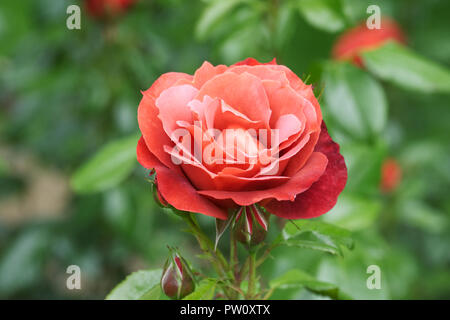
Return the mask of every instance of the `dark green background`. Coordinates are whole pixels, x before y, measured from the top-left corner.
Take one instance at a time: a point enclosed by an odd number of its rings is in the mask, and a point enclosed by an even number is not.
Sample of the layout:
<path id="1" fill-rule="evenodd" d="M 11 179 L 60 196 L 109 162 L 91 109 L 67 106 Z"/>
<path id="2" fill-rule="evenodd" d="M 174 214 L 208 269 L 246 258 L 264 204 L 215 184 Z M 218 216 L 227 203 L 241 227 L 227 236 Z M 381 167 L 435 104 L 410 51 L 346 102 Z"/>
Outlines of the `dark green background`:
<path id="1" fill-rule="evenodd" d="M 138 269 L 162 267 L 167 253 L 166 244 L 176 246 L 199 268 L 206 263 L 196 257 L 198 253 L 193 237 L 181 231 L 183 225 L 177 218 L 154 203 L 145 171 L 133 160 L 134 138 L 138 132 L 136 114 L 141 95 L 162 72 L 175 71 L 193 73 L 206 59 L 214 64 L 231 64 L 250 56 L 262 61 L 277 60 L 317 87 L 317 93 L 325 89 L 320 101 L 332 135 L 340 143 L 349 167 L 349 183 L 336 208 L 322 219 L 354 231 L 355 249 L 339 257 L 305 249 L 278 248 L 262 269 L 265 282 L 291 268 L 301 268 L 323 280 L 334 283 L 355 299 L 420 299 L 450 298 L 450 188 L 449 135 L 450 111 L 448 90 L 425 92 L 385 81 L 372 72 L 350 68 L 349 83 L 358 83 L 361 76 L 386 94 L 387 122 L 378 133 L 361 136 L 352 131 L 351 119 L 337 119 L 334 112 L 331 80 L 327 84 L 331 48 L 339 33 L 365 19 L 368 4 L 379 4 L 383 13 L 396 19 L 407 35 L 408 46 L 420 56 L 437 64 L 447 73 L 450 65 L 450 2 L 445 0 L 320 1 L 335 17 L 336 29 L 326 20 L 308 19 L 308 8 L 301 0 L 271 1 L 247 0 L 224 6 L 225 1 L 141 0 L 126 13 L 108 21 L 89 17 L 82 6 L 81 30 L 66 29 L 66 6 L 83 1 L 27 0 L 1 0 L 0 5 L 0 298 L 75 299 L 101 299 L 128 274 Z M 89 169 L 78 181 L 70 180 L 74 173 L 106 144 L 124 137 L 133 159 L 97 178 Z M 386 156 L 395 157 L 403 168 L 403 178 L 399 188 L 387 196 L 378 190 L 380 165 Z M 80 265 L 82 273 L 82 289 L 70 291 L 65 286 L 67 265 Z M 382 269 L 382 290 L 368 290 L 366 268 L 374 263 Z M 276 291 L 274 298 L 321 298 L 300 289 Z M 200 223 L 214 235 L 214 219 L 200 217 Z M 103 159 L 113 163 L 122 149 L 104 154 Z M 100 187 L 96 184 L 109 177 L 114 178 Z M 271 233 L 279 232 L 272 218 Z M 337 72 L 337 84 L 341 83 L 341 73 Z M 345 98 L 337 105 L 347 104 Z"/>

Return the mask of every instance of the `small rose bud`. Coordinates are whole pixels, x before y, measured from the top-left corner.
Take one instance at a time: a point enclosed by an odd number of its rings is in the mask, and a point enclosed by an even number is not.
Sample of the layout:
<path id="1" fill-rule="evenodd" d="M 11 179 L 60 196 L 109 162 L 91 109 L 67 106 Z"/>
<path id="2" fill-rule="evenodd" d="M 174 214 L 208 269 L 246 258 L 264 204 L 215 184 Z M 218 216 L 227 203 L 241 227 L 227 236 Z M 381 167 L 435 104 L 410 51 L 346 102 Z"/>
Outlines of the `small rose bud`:
<path id="1" fill-rule="evenodd" d="M 194 291 L 195 287 L 194 278 L 192 273 L 187 263 L 178 253 L 175 249 L 169 247 L 170 251 L 170 255 L 168 259 L 165 264 L 161 280 L 161 287 L 164 293 L 169 297 L 173 299 L 181 299 Z"/>
<path id="2" fill-rule="evenodd" d="M 382 163 L 381 174 L 380 188 L 382 192 L 386 193 L 393 192 L 397 188 L 400 183 L 402 179 L 402 169 L 399 163 L 393 158 L 388 158 Z"/>
<path id="3" fill-rule="evenodd" d="M 236 237 L 238 241 L 245 244 L 256 245 L 262 242 L 265 238 L 267 233 L 268 225 L 268 215 L 260 209 L 254 204 L 246 207 L 241 207 L 238 212 L 236 217 L 234 230 Z"/>

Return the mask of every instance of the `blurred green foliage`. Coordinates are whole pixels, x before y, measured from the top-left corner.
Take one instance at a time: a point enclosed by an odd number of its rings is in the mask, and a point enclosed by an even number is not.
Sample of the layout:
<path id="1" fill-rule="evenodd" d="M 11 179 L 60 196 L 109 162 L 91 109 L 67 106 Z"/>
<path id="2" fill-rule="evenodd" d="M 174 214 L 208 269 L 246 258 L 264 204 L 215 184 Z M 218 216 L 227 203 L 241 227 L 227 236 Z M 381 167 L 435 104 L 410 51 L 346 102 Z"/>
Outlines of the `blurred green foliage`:
<path id="1" fill-rule="evenodd" d="M 170 71 L 193 73 L 202 62 L 231 64 L 250 56 L 263 61 L 277 59 L 316 87 L 329 130 L 341 147 L 349 169 L 349 182 L 335 209 L 319 219 L 352 231 L 354 250 L 342 247 L 342 257 L 310 249 L 308 235 L 290 246 L 274 249 L 273 258 L 261 267 L 264 278 L 276 289 L 272 298 L 320 298 L 325 291 L 328 296 L 344 295 L 357 299 L 417 299 L 450 298 L 450 151 L 448 129 L 450 119 L 449 88 L 450 44 L 448 40 L 450 3 L 445 0 L 383 0 L 219 0 L 197 1 L 169 0 L 140 0 L 127 12 L 112 19 L 96 19 L 86 14 L 82 1 L 82 30 L 67 30 L 66 25 L 66 7 L 76 1 L 62 0 L 3 0 L 0 4 L 0 298 L 102 298 L 132 271 L 161 267 L 166 257 L 166 244 L 178 246 L 200 267 L 204 262 L 195 257 L 198 253 L 193 237 L 182 232 L 181 219 L 154 204 L 147 171 L 136 164 L 134 152 L 138 131 L 136 113 L 141 94 L 160 74 Z M 364 55 L 368 70 L 330 61 L 331 48 L 339 33 L 367 18 L 366 7 L 375 2 L 384 14 L 396 19 L 407 34 L 408 48 L 389 45 Z M 396 158 L 403 171 L 401 184 L 393 193 L 383 194 L 379 189 L 381 163 L 388 156 Z M 80 265 L 82 272 L 82 290 L 66 289 L 66 267 L 72 264 Z M 382 269 L 382 290 L 370 290 L 366 288 L 367 266 L 377 264 Z M 200 222 L 214 238 L 214 220 L 201 216 Z M 57 182 L 57 190 L 67 190 L 68 196 L 62 197 L 44 187 Z M 280 232 L 273 217 L 269 238 L 274 239 Z M 35 194 L 29 191 L 35 180 L 42 181 Z M 205 281 L 206 293 L 213 283 Z"/>

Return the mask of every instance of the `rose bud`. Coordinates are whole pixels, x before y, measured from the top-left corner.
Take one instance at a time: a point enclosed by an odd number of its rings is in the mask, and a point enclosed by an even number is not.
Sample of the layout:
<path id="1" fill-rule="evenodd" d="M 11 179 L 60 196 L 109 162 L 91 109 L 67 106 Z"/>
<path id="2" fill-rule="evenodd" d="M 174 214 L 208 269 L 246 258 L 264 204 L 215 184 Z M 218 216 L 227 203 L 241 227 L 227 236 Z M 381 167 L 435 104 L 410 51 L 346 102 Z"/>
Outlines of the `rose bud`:
<path id="1" fill-rule="evenodd" d="M 268 225 L 268 215 L 260 210 L 255 204 L 245 207 L 240 208 L 235 219 L 235 225 L 234 230 L 236 237 L 238 241 L 245 244 L 256 245 L 262 242 L 265 238 L 267 233 Z"/>
<path id="2" fill-rule="evenodd" d="M 394 191 L 397 187 L 401 181 L 402 177 L 402 170 L 399 164 L 396 160 L 392 158 L 387 158 L 383 163 L 381 169 L 381 175 L 380 188 L 382 192 L 387 193 Z"/>
<path id="3" fill-rule="evenodd" d="M 123 13 L 128 10 L 131 5 L 133 5 L 136 0 L 85 0 L 87 12 L 91 15 L 96 18 L 113 17 Z"/>
<path id="4" fill-rule="evenodd" d="M 161 282 L 161 287 L 163 291 L 166 295 L 172 299 L 181 299 L 194 291 L 195 287 L 194 278 L 192 273 L 186 261 L 173 249 L 169 248 L 170 250 L 170 255 L 168 259 L 165 264 L 162 275 Z"/>
<path id="5" fill-rule="evenodd" d="M 392 20 L 383 16 L 381 19 L 381 29 L 369 29 L 365 22 L 358 26 L 347 31 L 339 37 L 332 50 L 332 55 L 335 60 L 349 60 L 359 67 L 363 67 L 363 61 L 360 54 L 362 52 L 375 49 L 390 41 L 395 41 L 402 44 L 406 43 L 405 37 L 399 26 Z"/>

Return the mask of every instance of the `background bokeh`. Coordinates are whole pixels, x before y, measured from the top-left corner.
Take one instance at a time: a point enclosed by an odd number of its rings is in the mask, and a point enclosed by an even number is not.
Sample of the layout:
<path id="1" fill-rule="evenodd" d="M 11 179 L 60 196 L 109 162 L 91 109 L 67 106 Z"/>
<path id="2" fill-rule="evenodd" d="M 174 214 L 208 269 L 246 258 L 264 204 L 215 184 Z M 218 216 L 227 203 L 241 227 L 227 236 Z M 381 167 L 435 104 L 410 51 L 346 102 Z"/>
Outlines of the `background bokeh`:
<path id="1" fill-rule="evenodd" d="M 147 172 L 136 163 L 134 151 L 138 135 L 136 112 L 142 94 L 160 74 L 170 71 L 193 73 L 206 59 L 214 64 L 231 64 L 250 56 L 264 62 L 275 57 L 323 93 L 320 101 L 332 135 L 340 145 L 349 166 L 349 182 L 336 207 L 321 219 L 351 230 L 355 241 L 354 251 L 345 250 L 343 257 L 300 248 L 278 248 L 261 270 L 266 280 L 292 268 L 301 268 L 320 279 L 334 283 L 354 299 L 450 299 L 450 163 L 449 154 L 450 95 L 444 74 L 450 66 L 450 2 L 446 0 L 385 0 L 381 1 L 349 0 L 330 1 L 324 0 L 207 0 L 141 0 L 123 12 L 106 17 L 89 15 L 83 1 L 51 0 L 1 0 L 0 5 L 0 299 L 101 299 L 128 274 L 138 269 L 162 267 L 167 254 L 167 244 L 179 247 L 186 257 L 199 267 L 206 263 L 196 257 L 199 252 L 192 236 L 182 231 L 183 223 L 154 202 Z M 341 73 L 329 66 L 332 46 L 339 34 L 368 17 L 366 9 L 369 4 L 379 4 L 383 14 L 394 18 L 405 32 L 410 50 L 442 71 L 444 75 L 423 71 L 431 82 L 437 81 L 436 90 L 421 90 L 407 83 L 386 81 L 376 72 L 351 67 L 344 80 L 352 83 L 361 77 L 381 93 L 386 118 L 373 134 L 361 134 L 350 116 L 339 117 L 338 107 L 345 104 L 374 106 L 371 95 L 349 103 L 344 95 L 333 96 Z M 380 167 L 387 157 L 396 159 L 403 173 L 399 185 L 390 192 L 380 192 Z M 66 267 L 79 264 L 82 272 L 82 290 L 66 289 Z M 81 30 L 68 30 L 66 8 L 75 2 L 82 7 Z M 367 290 L 367 266 L 377 264 L 382 270 L 382 290 Z M 321 298 L 300 289 L 278 291 L 273 298 Z M 201 224 L 214 237 L 214 219 L 200 217 Z M 270 233 L 279 232 L 273 219 Z"/>

